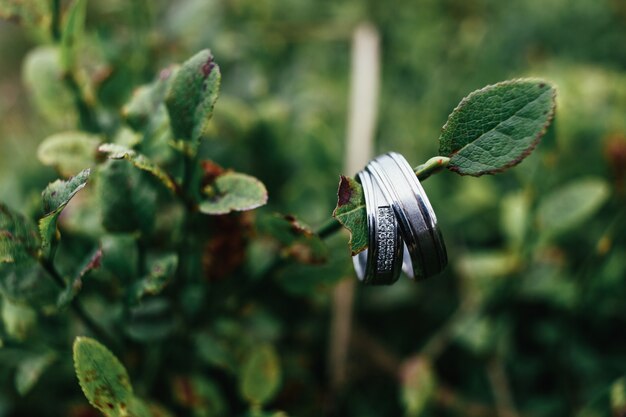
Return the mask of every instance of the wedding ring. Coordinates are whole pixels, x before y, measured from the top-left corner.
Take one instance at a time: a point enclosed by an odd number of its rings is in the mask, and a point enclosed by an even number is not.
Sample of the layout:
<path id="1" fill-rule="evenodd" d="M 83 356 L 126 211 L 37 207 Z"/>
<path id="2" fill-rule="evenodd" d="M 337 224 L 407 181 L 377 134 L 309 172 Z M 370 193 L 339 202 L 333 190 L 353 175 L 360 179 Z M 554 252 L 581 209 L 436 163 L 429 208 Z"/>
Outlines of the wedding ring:
<path id="1" fill-rule="evenodd" d="M 400 232 L 405 244 L 403 270 L 409 277 L 420 280 L 437 274 L 443 270 L 447 263 L 447 254 L 444 242 L 438 227 L 436 217 L 428 199 L 418 179 L 406 159 L 397 153 L 389 153 L 378 157 L 369 163 L 365 171 L 370 173 L 374 179 L 375 188 L 379 189 L 396 218 Z"/>
<path id="2" fill-rule="evenodd" d="M 366 284 L 381 285 L 389 285 L 394 283 L 399 277 L 403 262 L 403 241 L 400 235 L 397 221 L 392 209 L 386 202 L 381 190 L 375 183 L 369 171 L 362 171 L 356 175 L 363 188 L 366 204 L 368 235 L 368 248 L 353 257 L 354 267 L 358 278 Z"/>

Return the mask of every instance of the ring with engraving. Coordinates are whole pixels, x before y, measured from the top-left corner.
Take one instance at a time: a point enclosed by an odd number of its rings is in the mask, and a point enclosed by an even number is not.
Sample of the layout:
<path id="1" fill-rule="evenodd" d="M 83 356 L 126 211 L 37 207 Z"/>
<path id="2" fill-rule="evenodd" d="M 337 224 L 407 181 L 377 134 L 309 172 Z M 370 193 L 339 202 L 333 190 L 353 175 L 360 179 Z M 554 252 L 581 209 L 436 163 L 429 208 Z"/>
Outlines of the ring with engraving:
<path id="1" fill-rule="evenodd" d="M 362 170 L 356 177 L 362 184 L 366 205 L 368 236 L 368 249 L 355 255 L 353 259 L 354 267 L 358 278 L 366 284 L 379 285 L 389 285 L 394 283 L 398 278 L 402 269 L 403 261 L 403 245 L 395 215 L 383 196 L 380 189 L 375 183 L 370 173 Z"/>
<path id="2" fill-rule="evenodd" d="M 380 191 L 396 217 L 400 233 L 405 243 L 403 270 L 409 277 L 420 280 L 440 273 L 447 264 L 447 254 L 443 238 L 439 229 L 434 211 L 418 179 L 410 165 L 403 156 L 397 153 L 390 153 L 380 156 L 369 162 L 365 170 L 370 173 L 374 179 L 375 185 Z"/>

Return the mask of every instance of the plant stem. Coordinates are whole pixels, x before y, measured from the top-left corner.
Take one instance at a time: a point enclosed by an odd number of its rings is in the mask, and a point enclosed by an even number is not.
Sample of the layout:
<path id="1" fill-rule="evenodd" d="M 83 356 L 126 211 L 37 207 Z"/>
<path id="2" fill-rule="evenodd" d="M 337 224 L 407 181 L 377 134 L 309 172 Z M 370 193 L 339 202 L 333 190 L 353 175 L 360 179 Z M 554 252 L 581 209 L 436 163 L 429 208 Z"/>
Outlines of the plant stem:
<path id="1" fill-rule="evenodd" d="M 69 71 L 63 76 L 65 83 L 73 95 L 75 104 L 79 114 L 79 119 L 80 127 L 84 130 L 93 133 L 97 133 L 101 131 L 93 106 L 87 101 L 79 84 L 74 73 Z"/>
<path id="2" fill-rule="evenodd" d="M 420 181 L 422 181 L 428 178 L 433 174 L 439 172 L 445 168 L 449 164 L 450 158 L 442 156 L 437 156 L 432 158 L 431 158 L 423 164 L 420 165 L 414 168 L 415 173 Z"/>
<path id="3" fill-rule="evenodd" d="M 60 41 L 61 37 L 60 23 L 61 17 L 61 0 L 52 0 L 52 15 L 51 24 L 50 28 L 52 37 L 55 42 Z"/>
<path id="4" fill-rule="evenodd" d="M 115 350 L 119 350 L 119 344 L 91 317 L 88 314 L 80 303 L 77 298 L 74 298 L 70 304 L 72 311 L 91 332 L 104 343 L 111 348 Z M 66 285 L 63 278 L 50 261 L 43 260 L 39 262 L 52 278 L 59 288 L 64 289 Z"/>

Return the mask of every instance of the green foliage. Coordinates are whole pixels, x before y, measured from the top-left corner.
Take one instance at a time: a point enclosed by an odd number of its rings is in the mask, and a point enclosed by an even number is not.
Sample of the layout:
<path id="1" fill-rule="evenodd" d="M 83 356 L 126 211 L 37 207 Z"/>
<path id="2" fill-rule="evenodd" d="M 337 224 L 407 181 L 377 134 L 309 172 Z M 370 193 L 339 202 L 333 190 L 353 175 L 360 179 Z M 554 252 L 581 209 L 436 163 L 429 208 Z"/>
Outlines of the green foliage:
<path id="1" fill-rule="evenodd" d="M 227 172 L 218 176 L 213 183 L 204 187 L 203 192 L 208 198 L 203 199 L 199 205 L 199 209 L 203 214 L 215 215 L 226 214 L 233 211 L 247 211 L 257 208 L 266 204 L 268 196 L 266 188 L 260 181 L 253 177 L 248 175 L 234 172 Z"/>
<path id="2" fill-rule="evenodd" d="M 86 186 L 90 173 L 90 169 L 85 169 L 73 177 L 66 181 L 58 180 L 48 185 L 42 194 L 45 216 L 40 219 L 39 224 L 39 228 L 41 239 L 41 245 L 45 257 L 49 257 L 52 249 L 54 239 L 57 229 L 57 221 L 59 216 L 65 207 L 76 194 Z"/>
<path id="3" fill-rule="evenodd" d="M 218 97 L 221 79 L 220 67 L 214 62 L 213 56 L 209 50 L 203 50 L 182 64 L 181 68 L 173 76 L 165 100 L 175 138 L 195 142 L 206 135 L 209 122 L 213 113 L 213 108 Z"/>
<path id="4" fill-rule="evenodd" d="M 555 107 L 555 89 L 543 80 L 512 80 L 489 86 L 474 92 L 462 100 L 455 110 L 450 114 L 439 139 L 440 147 L 440 154 L 451 157 L 448 168 L 460 174 L 478 176 L 501 171 L 518 163 L 531 152 L 545 132 L 554 115 Z"/>
<path id="5" fill-rule="evenodd" d="M 30 256 L 34 256 L 39 244 L 35 227 L 30 221 L 18 213 L 14 212 L 8 207 L 0 203 L 0 263 L 18 263 L 23 261 Z"/>
<path id="6" fill-rule="evenodd" d="M 242 367 L 239 386 L 241 394 L 251 405 L 261 406 L 268 403 L 275 395 L 279 387 L 281 380 L 281 373 L 280 362 L 277 353 L 272 345 L 261 345 L 253 348 L 250 352 Z"/>
<path id="7" fill-rule="evenodd" d="M 134 394 L 127 371 L 117 358 L 104 346 L 95 340 L 85 337 L 80 337 L 75 340 L 73 347 L 73 352 L 75 371 L 84 394 L 92 405 L 108 417 L 119 417 L 133 415 L 140 417 L 152 415 L 149 410 Z"/>
<path id="8" fill-rule="evenodd" d="M 626 350 L 618 331 L 626 326 L 626 253 L 624 203 L 626 192 L 626 99 L 624 7 L 618 2 L 540 0 L 412 2 L 408 0 L 320 2 L 204 1 L 0 0 L 0 17 L 12 20 L 0 26 L 3 59 L 0 68 L 0 357 L 0 415 L 83 416 L 102 413 L 131 416 L 286 416 L 319 417 L 517 415 L 538 417 L 623 415 Z M 368 246 L 361 185 L 346 176 L 341 182 L 336 218 L 352 232 L 350 252 L 338 221 L 329 218 L 342 165 L 349 87 L 353 84 L 350 51 L 355 27 L 367 20 L 381 33 L 382 65 L 375 142 L 376 153 L 398 150 L 412 162 L 434 208 L 448 247 L 450 265 L 441 277 L 416 285 L 403 278 L 390 288 L 351 287 L 354 276 L 350 254 Z M 79 379 L 87 397 L 82 395 L 71 367 L 70 346 L 77 337 Z M 445 171 L 474 175 L 499 172 L 524 158 L 520 165 L 497 176 L 463 177 Z"/>
<path id="9" fill-rule="evenodd" d="M 42 164 L 53 167 L 64 177 L 69 177 L 75 175 L 79 172 L 96 164 L 97 149 L 100 142 L 99 137 L 78 131 L 69 131 L 52 135 L 42 141 L 37 151 L 38 158 Z"/>
<path id="10" fill-rule="evenodd" d="M 609 188 L 605 181 L 599 178 L 584 178 L 572 182 L 550 194 L 544 197 L 540 202 L 537 213 L 537 220 L 540 227 L 546 236 L 550 236 L 565 232 L 583 223 L 599 209 L 609 196 Z"/>

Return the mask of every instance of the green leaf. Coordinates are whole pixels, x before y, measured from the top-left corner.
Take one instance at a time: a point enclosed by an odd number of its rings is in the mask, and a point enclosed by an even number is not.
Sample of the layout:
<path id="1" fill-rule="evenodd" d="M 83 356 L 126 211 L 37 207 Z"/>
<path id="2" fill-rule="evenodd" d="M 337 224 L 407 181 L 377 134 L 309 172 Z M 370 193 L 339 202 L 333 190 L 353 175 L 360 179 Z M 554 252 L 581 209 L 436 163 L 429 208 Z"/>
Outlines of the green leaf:
<path id="1" fill-rule="evenodd" d="M 74 97 L 62 81 L 63 77 L 59 48 L 48 46 L 42 46 L 30 51 L 24 61 L 22 75 L 25 86 L 30 94 L 36 107 L 45 118 L 56 126 L 70 126 L 75 125 L 78 119 L 74 104 Z"/>
<path id="2" fill-rule="evenodd" d="M 555 89 L 545 81 L 532 79 L 521 79 L 503 82 L 485 87 L 472 93 L 461 101 L 455 110 L 450 114 L 439 139 L 441 155 L 450 156 L 448 168 L 460 174 L 477 176 L 499 172 L 520 162 L 533 150 L 551 122 L 555 111 Z"/>
<path id="3" fill-rule="evenodd" d="M 600 178 L 589 177 L 572 182 L 544 197 L 540 202 L 537 211 L 537 218 L 538 224 L 544 236 L 549 237 L 560 234 L 576 227 L 592 216 L 606 201 L 610 193 L 608 184 Z"/>
<path id="4" fill-rule="evenodd" d="M 17 368 L 15 376 L 15 386 L 18 393 L 23 396 L 27 394 L 35 385 L 45 371 L 57 358 L 56 354 L 52 352 L 34 356 L 30 356 L 20 362 Z"/>
<path id="5" fill-rule="evenodd" d="M 279 388 L 281 377 L 281 371 L 279 358 L 273 346 L 268 344 L 253 347 L 243 365 L 240 374 L 239 386 L 241 394 L 245 400 L 252 404 L 261 406 L 269 402 L 274 396 Z"/>
<path id="6" fill-rule="evenodd" d="M 138 171 L 125 161 L 111 160 L 101 166 L 98 172 L 99 176 L 96 185 L 96 189 L 102 211 L 102 223 L 105 229 L 111 232 L 125 232 L 129 233 L 139 231 L 146 233 L 150 232 L 154 226 L 156 212 L 157 194 L 151 185 L 141 176 L 142 172 Z"/>
<path id="7" fill-rule="evenodd" d="M 146 295 L 154 295 L 158 294 L 163 290 L 173 277 L 178 264 L 178 256 L 174 253 L 170 253 L 162 256 L 154 261 L 152 263 L 149 274 L 134 284 L 131 290 L 131 301 L 136 302 Z"/>
<path id="8" fill-rule="evenodd" d="M 54 238 L 57 231 L 57 220 L 62 211 L 72 198 L 81 190 L 86 186 L 90 173 L 90 169 L 85 169 L 75 176 L 66 181 L 58 180 L 48 185 L 42 194 L 44 210 L 47 214 L 39 220 L 39 227 L 42 244 L 41 246 L 45 257 L 49 256 L 53 247 Z"/>
<path id="9" fill-rule="evenodd" d="M 77 51 L 77 43 L 82 38 L 85 24 L 87 0 L 74 0 L 70 6 L 67 15 L 66 21 L 61 36 L 61 63 L 64 71 L 71 71 L 75 66 Z"/>
<path id="10" fill-rule="evenodd" d="M 208 124 L 213 112 L 213 108 L 218 97 L 221 78 L 219 66 L 214 62 L 211 52 L 208 49 L 201 51 L 185 62 L 175 75 L 169 87 L 165 101 L 175 139 L 188 140 L 195 142 L 205 136 L 208 129 Z"/>
<path id="11" fill-rule="evenodd" d="M 165 111 L 164 102 L 169 85 L 178 70 L 178 66 L 170 66 L 160 72 L 159 77 L 153 82 L 139 87 L 134 91 L 130 100 L 122 109 L 122 115 L 130 127 L 137 131 L 143 131 L 161 110 Z"/>
<path id="12" fill-rule="evenodd" d="M 95 340 L 87 337 L 77 337 L 73 346 L 74 367 L 82 390 L 89 403 L 108 417 L 118 417 L 129 416 L 129 407 L 134 399 L 133 391 L 127 371 L 117 358 L 104 346 Z"/>
<path id="13" fill-rule="evenodd" d="M 181 376 L 174 379 L 173 383 L 174 399 L 182 406 L 193 411 L 195 416 L 225 416 L 226 406 L 223 396 L 214 382 L 200 376 L 185 377 Z"/>
<path id="14" fill-rule="evenodd" d="M 96 163 L 97 148 L 100 142 L 98 137 L 84 132 L 74 131 L 69 131 L 52 135 L 45 139 L 40 145 L 37 152 L 38 159 L 45 165 L 54 167 L 62 176 L 69 177 L 76 174 L 82 170 L 95 165 Z"/>
<path id="15" fill-rule="evenodd" d="M 200 202 L 199 209 L 202 213 L 212 215 L 226 214 L 233 211 L 247 211 L 257 208 L 266 204 L 268 196 L 264 184 L 254 177 L 245 174 L 233 172 L 226 172 L 216 178 L 213 184 L 208 186 L 204 189 L 204 193 L 210 195 L 210 197 Z"/>
<path id="16" fill-rule="evenodd" d="M 39 241 L 36 229 L 32 222 L 21 215 L 11 210 L 0 202 L 0 264 L 5 263 L 20 263 L 35 255 L 39 245 Z"/>
<path id="17" fill-rule="evenodd" d="M 107 154 L 110 159 L 125 159 L 139 169 L 147 172 L 151 174 L 161 181 L 168 189 L 174 192 L 176 189 L 176 185 L 169 175 L 157 165 L 144 156 L 131 149 L 115 144 L 107 143 L 102 145 L 97 149 L 101 152 Z"/>
<path id="18" fill-rule="evenodd" d="M 34 309 L 25 304 L 14 302 L 5 297 L 2 300 L 2 318 L 4 325 L 4 329 L 9 336 L 19 341 L 24 341 L 32 333 L 37 321 L 37 315 Z"/>
<path id="19" fill-rule="evenodd" d="M 435 373 L 430 362 L 427 358 L 420 356 L 416 356 L 406 361 L 402 366 L 401 372 L 402 384 L 402 389 L 401 393 L 407 416 L 420 416 L 424 411 L 434 397 L 436 385 Z"/>
<path id="20" fill-rule="evenodd" d="M 362 187 L 357 181 L 349 177 L 341 176 L 338 192 L 338 198 L 337 205 L 333 213 L 333 217 L 341 223 L 344 227 L 350 231 L 351 235 L 349 244 L 353 255 L 363 251 L 367 248 L 368 240 L 367 219 L 364 195 Z"/>
<path id="21" fill-rule="evenodd" d="M 270 216 L 266 216 L 260 219 L 257 223 L 258 232 L 262 235 L 266 235 L 276 240 L 280 246 L 281 251 L 283 256 L 290 257 L 301 263 L 310 264 L 320 264 L 325 262 L 328 256 L 328 251 L 326 246 L 319 236 L 312 231 L 309 226 L 296 219 L 295 216 L 274 214 Z"/>

